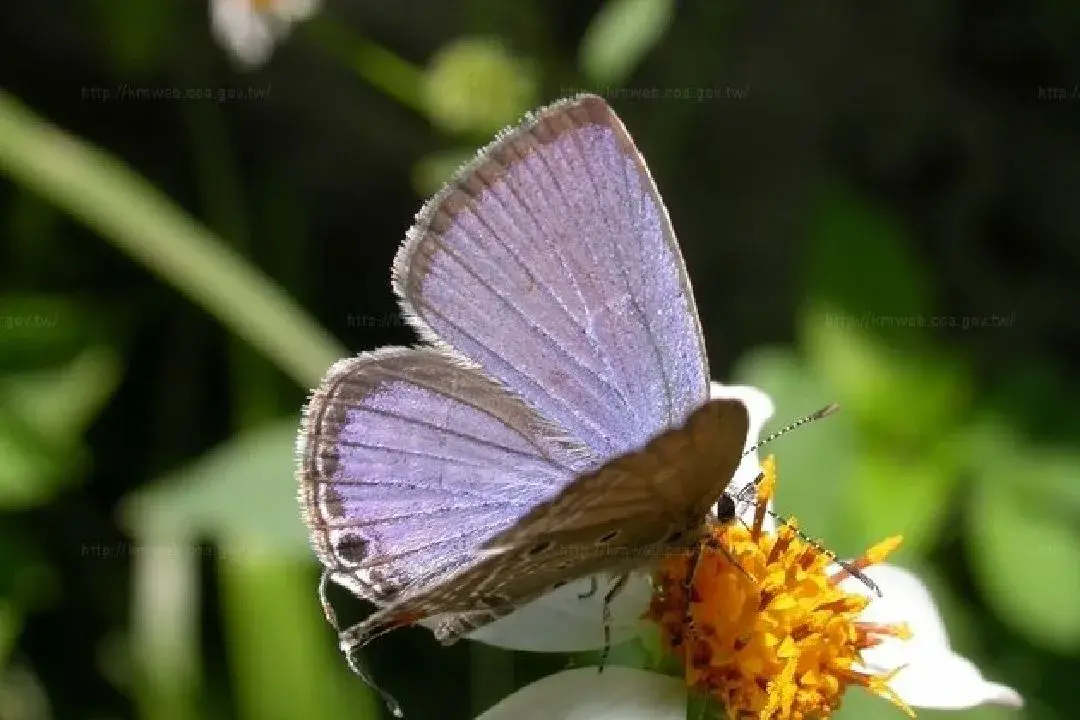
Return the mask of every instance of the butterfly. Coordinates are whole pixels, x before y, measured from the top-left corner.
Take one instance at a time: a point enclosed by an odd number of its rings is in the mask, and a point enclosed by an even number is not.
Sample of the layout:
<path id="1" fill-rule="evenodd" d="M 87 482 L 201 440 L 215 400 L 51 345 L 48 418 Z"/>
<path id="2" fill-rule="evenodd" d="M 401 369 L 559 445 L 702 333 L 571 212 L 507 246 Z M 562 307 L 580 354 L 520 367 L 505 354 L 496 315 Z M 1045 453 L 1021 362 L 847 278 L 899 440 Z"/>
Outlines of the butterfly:
<path id="1" fill-rule="evenodd" d="M 335 363 L 305 407 L 298 443 L 300 505 L 327 582 L 334 582 L 379 606 L 366 620 L 340 631 L 340 645 L 355 670 L 371 682 L 353 652 L 380 634 L 421 620 L 435 621 L 435 636 L 446 644 L 569 582 L 603 573 L 618 577 L 606 598 L 613 597 L 630 571 L 647 566 L 663 554 L 692 547 L 739 465 L 749 428 L 748 409 L 739 399 L 709 399 L 709 368 L 690 283 L 665 207 L 640 153 L 614 111 L 598 96 L 582 95 L 540 109 L 502 133 L 421 209 L 394 262 L 391 279 L 405 317 L 425 342 L 416 348 L 384 348 Z"/>

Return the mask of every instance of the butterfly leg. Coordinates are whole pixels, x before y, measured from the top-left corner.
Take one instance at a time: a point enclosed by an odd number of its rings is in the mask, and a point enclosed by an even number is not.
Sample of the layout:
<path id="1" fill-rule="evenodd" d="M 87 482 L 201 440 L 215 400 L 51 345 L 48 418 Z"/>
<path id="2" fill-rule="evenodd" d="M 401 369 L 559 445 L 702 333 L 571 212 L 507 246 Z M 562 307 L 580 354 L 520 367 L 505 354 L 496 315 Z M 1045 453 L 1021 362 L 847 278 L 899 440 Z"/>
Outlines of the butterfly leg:
<path id="1" fill-rule="evenodd" d="M 579 599 L 585 600 L 590 598 L 594 596 L 598 589 L 598 582 L 597 577 L 594 575 L 590 577 L 590 589 L 586 592 L 578 595 Z"/>
<path id="2" fill-rule="evenodd" d="M 611 627 L 613 620 L 610 606 L 614 599 L 623 591 L 630 577 L 630 573 L 623 573 L 614 580 L 604 598 L 602 614 L 604 627 L 604 644 L 599 664 L 599 671 L 602 672 L 610 653 L 611 645 Z"/>
<path id="3" fill-rule="evenodd" d="M 700 564 L 703 542 L 694 545 L 691 551 L 688 564 L 689 570 L 683 584 L 684 596 L 686 600 L 683 623 L 683 636 L 681 640 L 683 647 L 683 656 L 686 661 L 690 661 L 692 649 L 690 646 L 696 634 L 692 609 L 692 604 L 695 600 L 695 589 L 696 577 Z"/>
<path id="4" fill-rule="evenodd" d="M 369 668 L 360 650 L 363 644 L 360 640 L 350 636 L 348 631 L 340 633 L 340 648 L 351 671 L 355 674 L 370 688 L 380 695 L 391 714 L 397 718 L 403 718 L 404 714 L 398 701 L 386 691 L 376 684 Z"/>
<path id="5" fill-rule="evenodd" d="M 400 705 L 394 697 L 377 685 L 361 651 L 363 647 L 373 640 L 393 630 L 413 623 L 421 617 L 414 613 L 388 612 L 384 609 L 344 630 L 339 632 L 339 646 L 349 667 L 364 683 L 381 696 L 387 708 L 395 718 L 403 718 L 403 712 Z"/>

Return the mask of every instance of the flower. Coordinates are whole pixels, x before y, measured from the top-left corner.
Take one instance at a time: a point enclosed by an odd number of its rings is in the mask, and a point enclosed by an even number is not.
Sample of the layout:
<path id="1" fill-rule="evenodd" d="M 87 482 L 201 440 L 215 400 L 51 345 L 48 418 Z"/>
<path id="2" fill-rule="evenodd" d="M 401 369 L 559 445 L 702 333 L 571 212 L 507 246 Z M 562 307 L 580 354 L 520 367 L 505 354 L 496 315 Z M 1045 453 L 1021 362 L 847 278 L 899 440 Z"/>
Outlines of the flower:
<path id="1" fill-rule="evenodd" d="M 848 687 L 858 684 L 891 701 L 913 718 L 914 714 L 888 685 L 897 670 L 878 673 L 860 671 L 862 650 L 880 644 L 886 637 L 910 638 L 906 625 L 865 623 L 857 619 L 870 602 L 870 597 L 838 587 L 848 570 L 828 570 L 830 555 L 801 535 L 792 523 L 786 523 L 773 533 L 764 532 L 764 518 L 776 479 L 775 463 L 770 456 L 762 465 L 763 477 L 751 526 L 717 524 L 709 529 L 697 553 L 665 559 L 656 575 L 657 590 L 646 616 L 661 626 L 663 647 L 681 660 L 689 686 L 720 701 L 731 717 L 789 720 L 828 716 L 838 708 Z M 880 561 L 899 545 L 900 538 L 892 538 L 877 545 L 849 567 L 857 572 Z"/>
<path id="2" fill-rule="evenodd" d="M 319 8 L 320 0 L 210 0 L 211 29 L 216 38 L 243 66 L 254 67 L 264 64 L 269 58 L 276 43 L 286 37 L 292 25 L 313 15 Z"/>
<path id="3" fill-rule="evenodd" d="M 879 563 L 900 541 L 893 538 L 877 545 L 851 566 L 881 590 L 880 598 L 786 522 L 777 529 L 770 508 L 775 468 L 767 461 L 755 503 L 741 503 L 740 522 L 710 530 L 696 558 L 670 558 L 657 570 L 655 590 L 647 577 L 635 577 L 612 605 L 612 638 L 617 643 L 643 631 L 643 617 L 660 624 L 661 644 L 683 663 L 683 678 L 642 669 L 611 667 L 598 674 L 595 668 L 579 668 L 558 673 L 519 690 L 482 715 L 481 720 L 512 718 L 686 718 L 689 685 L 721 700 L 728 711 L 746 710 L 748 717 L 766 719 L 827 717 L 840 702 L 845 688 L 859 684 L 910 712 L 909 707 L 957 709 L 986 704 L 1020 706 L 1023 700 L 1013 688 L 987 681 L 972 663 L 951 650 L 937 609 L 923 583 L 909 571 Z M 601 648 L 603 643 L 602 592 L 581 600 L 591 584 L 585 580 L 559 590 L 470 635 L 474 639 L 507 648 L 559 652 Z M 773 409 L 770 398 L 753 388 L 713 384 L 713 397 L 740 397 L 748 406 L 752 420 L 747 445 L 752 446 Z M 734 495 L 756 480 L 762 467 L 753 453 L 745 458 L 730 486 Z M 687 596 L 684 580 L 696 564 L 693 591 Z"/>

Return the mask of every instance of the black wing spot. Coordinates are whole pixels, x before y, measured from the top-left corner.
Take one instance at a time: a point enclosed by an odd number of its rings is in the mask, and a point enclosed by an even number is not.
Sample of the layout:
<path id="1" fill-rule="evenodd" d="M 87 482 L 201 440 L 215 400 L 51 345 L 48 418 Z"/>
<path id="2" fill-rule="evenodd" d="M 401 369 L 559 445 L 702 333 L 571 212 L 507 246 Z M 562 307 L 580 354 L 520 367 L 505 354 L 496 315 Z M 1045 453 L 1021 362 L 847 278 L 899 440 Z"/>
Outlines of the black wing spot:
<path id="1" fill-rule="evenodd" d="M 668 544 L 672 544 L 680 542 L 684 537 L 686 533 L 683 529 L 678 529 L 669 533 L 664 542 Z"/>
<path id="2" fill-rule="evenodd" d="M 620 534 L 620 530 L 614 528 L 598 538 L 597 541 L 600 544 L 605 544 L 615 539 Z"/>
<path id="3" fill-rule="evenodd" d="M 328 517 L 334 519 L 343 518 L 345 513 L 343 500 L 341 495 L 333 486 L 325 488 L 323 498 L 325 510 Z"/>
<path id="4" fill-rule="evenodd" d="M 339 558 L 347 562 L 358 564 L 364 561 L 368 556 L 368 550 L 369 542 L 358 534 L 343 534 L 337 538 L 334 544 L 334 549 Z"/>
<path id="5" fill-rule="evenodd" d="M 528 555 L 533 556 L 538 555 L 546 552 L 554 546 L 554 542 L 545 540 L 540 542 L 533 546 L 528 551 Z"/>

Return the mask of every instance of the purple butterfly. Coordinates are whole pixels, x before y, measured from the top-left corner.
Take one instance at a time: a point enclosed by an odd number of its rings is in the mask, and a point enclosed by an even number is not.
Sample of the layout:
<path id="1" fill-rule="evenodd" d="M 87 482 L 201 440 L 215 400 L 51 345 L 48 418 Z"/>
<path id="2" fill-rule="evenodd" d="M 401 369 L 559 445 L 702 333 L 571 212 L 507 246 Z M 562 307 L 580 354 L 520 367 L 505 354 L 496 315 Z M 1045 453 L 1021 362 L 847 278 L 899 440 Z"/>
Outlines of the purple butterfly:
<path id="1" fill-rule="evenodd" d="M 428 344 L 415 348 L 385 348 L 335 363 L 306 407 L 298 444 L 300 501 L 317 555 L 325 567 L 321 592 L 329 619 L 336 624 L 323 593 L 329 580 L 380 606 L 370 618 L 340 632 L 341 647 L 359 674 L 353 651 L 384 631 L 434 618 L 436 638 L 448 643 L 571 581 L 604 573 L 619 576 L 606 598 L 615 597 L 629 571 L 648 565 L 662 554 L 691 546 L 737 469 L 748 432 L 748 410 L 739 399 L 709 399 L 709 376 L 703 340 L 688 277 L 663 203 L 642 158 L 620 121 L 602 98 L 585 94 L 541 109 L 495 139 L 421 210 L 394 262 L 393 283 L 405 316 Z"/>

